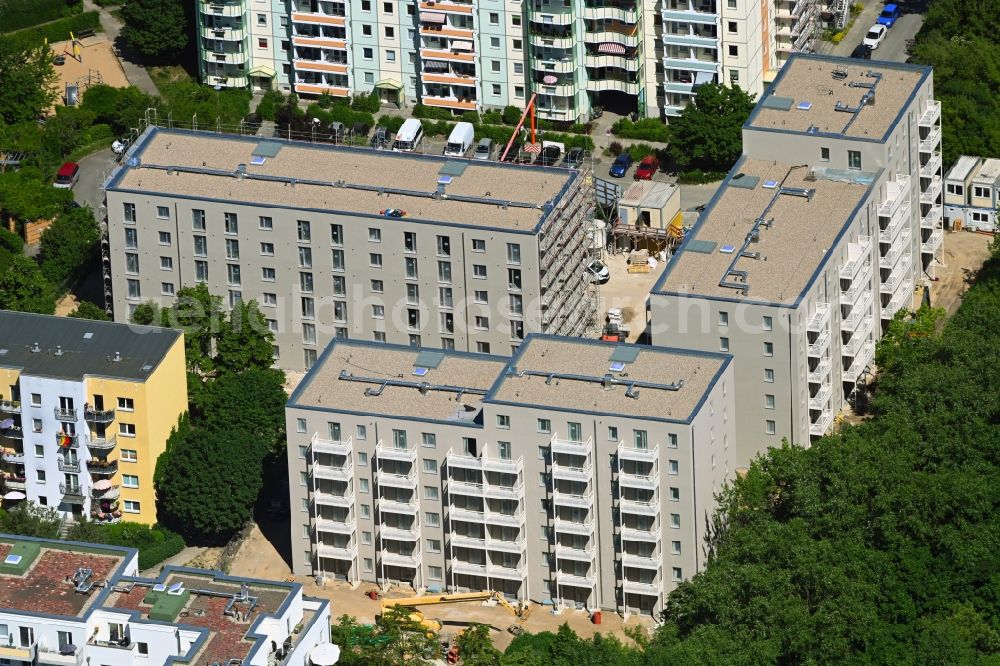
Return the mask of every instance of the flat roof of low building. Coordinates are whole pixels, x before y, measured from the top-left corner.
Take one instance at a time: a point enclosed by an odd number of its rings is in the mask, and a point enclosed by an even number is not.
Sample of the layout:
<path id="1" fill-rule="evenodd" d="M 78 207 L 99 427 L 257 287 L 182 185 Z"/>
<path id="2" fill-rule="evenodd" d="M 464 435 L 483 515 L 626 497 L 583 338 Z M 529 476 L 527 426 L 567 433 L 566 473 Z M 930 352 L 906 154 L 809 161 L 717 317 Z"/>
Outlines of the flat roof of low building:
<path id="1" fill-rule="evenodd" d="M 72 578 L 81 569 L 90 569 L 93 583 L 112 580 L 125 561 L 125 551 L 111 547 L 94 546 L 85 550 L 72 544 L 24 539 L 9 535 L 0 535 L 0 608 L 35 614 L 39 613 L 81 618 L 95 605 L 100 587 L 86 593 L 78 592 Z"/>
<path id="2" fill-rule="evenodd" d="M 0 367 L 16 368 L 25 374 L 78 381 L 87 376 L 97 376 L 135 381 L 143 381 L 149 377 L 182 334 L 181 330 L 7 311 L 0 311 Z"/>
<path id="3" fill-rule="evenodd" d="M 663 209 L 680 188 L 674 184 L 655 181 L 638 181 L 627 188 L 622 197 L 618 200 L 619 205 L 653 209 Z"/>
<path id="4" fill-rule="evenodd" d="M 971 156 L 961 155 L 944 177 L 949 180 L 959 180 L 963 181 L 969 176 L 970 172 L 980 164 L 982 158 Z"/>
<path id="5" fill-rule="evenodd" d="M 576 169 L 539 167 L 340 146 L 154 128 L 147 129 L 123 165 L 110 179 L 108 189 L 212 200 L 379 217 L 388 209 L 404 210 L 406 219 L 476 227 L 489 227 L 532 232 L 581 175 Z M 435 194 L 442 187 L 445 196 Z"/>
<path id="6" fill-rule="evenodd" d="M 653 288 L 654 292 L 789 305 L 795 304 L 809 286 L 841 234 L 866 199 L 879 173 L 837 171 L 743 158 L 733 169 Z M 741 252 L 747 236 L 756 230 L 756 239 Z M 743 275 L 730 274 L 731 270 Z"/>
<path id="7" fill-rule="evenodd" d="M 929 67 L 911 64 L 861 60 L 825 55 L 794 53 L 783 66 L 777 78 L 758 103 L 746 124 L 747 127 L 795 133 L 839 135 L 882 142 L 907 109 L 913 96 L 932 71 Z"/>
<path id="8" fill-rule="evenodd" d="M 992 158 L 984 160 L 978 171 L 973 178 L 973 182 L 995 184 L 1000 178 L 1000 159 Z"/>
<path id="9" fill-rule="evenodd" d="M 506 359 L 494 356 L 446 350 L 434 350 L 348 340 L 335 340 L 324 352 L 287 402 L 292 407 L 384 415 L 392 417 L 470 423 L 478 413 L 483 396 L 506 367 Z"/>
<path id="10" fill-rule="evenodd" d="M 539 408 L 683 422 L 691 420 L 732 357 L 726 354 L 604 342 L 597 340 L 532 334 L 519 348 L 511 361 L 511 370 L 503 374 L 485 400 L 489 403 L 513 404 Z"/>

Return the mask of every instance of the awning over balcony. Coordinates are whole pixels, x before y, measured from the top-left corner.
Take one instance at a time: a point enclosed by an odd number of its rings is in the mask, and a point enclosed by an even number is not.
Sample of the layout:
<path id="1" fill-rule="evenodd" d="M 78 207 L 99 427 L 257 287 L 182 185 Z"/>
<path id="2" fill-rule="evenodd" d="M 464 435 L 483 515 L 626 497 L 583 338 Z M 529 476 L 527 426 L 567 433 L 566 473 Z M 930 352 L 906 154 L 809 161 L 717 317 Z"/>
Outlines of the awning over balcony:
<path id="1" fill-rule="evenodd" d="M 263 65 L 259 65 L 254 67 L 249 70 L 249 75 L 254 76 L 262 76 L 272 78 L 276 76 L 276 70 Z"/>
<path id="2" fill-rule="evenodd" d="M 446 61 L 430 60 L 426 60 L 423 64 L 423 69 L 426 71 L 446 71 L 449 69 L 449 65 Z"/>
<path id="3" fill-rule="evenodd" d="M 558 83 L 558 77 L 551 75 L 547 75 L 543 77 L 543 83 L 552 85 Z"/>
<path id="4" fill-rule="evenodd" d="M 375 83 L 375 87 L 378 88 L 398 90 L 403 90 L 403 84 L 399 81 L 395 79 L 389 78 L 385 78 L 387 79 L 382 79 Z"/>
<path id="5" fill-rule="evenodd" d="M 622 45 L 614 43 L 604 43 L 598 46 L 598 52 L 601 53 L 616 55 L 624 55 L 626 52 L 626 48 Z"/>
<path id="6" fill-rule="evenodd" d="M 433 24 L 444 24 L 446 21 L 446 14 L 435 12 L 421 11 L 419 14 L 420 21 Z"/>
<path id="7" fill-rule="evenodd" d="M 463 41 L 455 41 L 450 44 L 453 51 L 465 51 L 470 52 L 474 50 L 474 46 L 471 42 Z"/>
<path id="8" fill-rule="evenodd" d="M 713 82 L 715 78 L 715 73 L 711 72 L 703 72 L 699 71 L 695 73 L 695 79 L 694 84 L 697 85 Z"/>

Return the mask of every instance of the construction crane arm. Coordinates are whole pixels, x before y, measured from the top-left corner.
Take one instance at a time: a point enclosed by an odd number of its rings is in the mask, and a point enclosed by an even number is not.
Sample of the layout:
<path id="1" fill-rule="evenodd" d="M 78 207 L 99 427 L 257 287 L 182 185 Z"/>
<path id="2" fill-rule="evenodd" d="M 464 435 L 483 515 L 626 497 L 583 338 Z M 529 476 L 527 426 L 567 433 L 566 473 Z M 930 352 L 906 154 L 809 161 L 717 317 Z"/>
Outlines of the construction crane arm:
<path id="1" fill-rule="evenodd" d="M 511 147 L 518 135 L 529 112 L 531 113 L 531 142 L 533 145 L 536 141 L 535 130 L 535 107 L 537 94 L 533 93 L 523 113 L 501 155 L 500 162 L 504 161 Z"/>

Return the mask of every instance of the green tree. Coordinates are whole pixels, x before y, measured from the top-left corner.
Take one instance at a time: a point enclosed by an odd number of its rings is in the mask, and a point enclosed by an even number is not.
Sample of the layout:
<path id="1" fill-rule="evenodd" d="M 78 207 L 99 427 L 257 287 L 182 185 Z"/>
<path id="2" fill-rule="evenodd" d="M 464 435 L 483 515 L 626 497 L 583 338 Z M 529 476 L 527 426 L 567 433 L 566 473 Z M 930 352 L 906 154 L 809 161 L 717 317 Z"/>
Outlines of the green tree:
<path id="1" fill-rule="evenodd" d="M 0 509 L 0 532 L 25 536 L 53 539 L 57 538 L 59 529 L 62 521 L 58 513 L 54 508 L 41 506 L 29 501 L 23 501 L 12 508 L 5 510 Z"/>
<path id="2" fill-rule="evenodd" d="M 99 259 L 100 230 L 90 208 L 76 208 L 61 214 L 41 236 L 39 261 L 41 272 L 52 285 L 61 285 L 78 278 L 86 271 L 95 267 Z"/>
<path id="3" fill-rule="evenodd" d="M 44 128 L 42 138 L 42 146 L 53 159 L 63 160 L 78 146 L 82 143 L 82 139 L 94 123 L 94 114 L 78 108 L 59 106 L 55 115 L 49 118 Z"/>
<path id="4" fill-rule="evenodd" d="M 152 301 L 147 301 L 139 304 L 132 313 L 131 320 L 133 324 L 152 326 L 162 326 L 164 314 L 159 305 Z"/>
<path id="5" fill-rule="evenodd" d="M 461 633 L 456 642 L 459 649 L 459 654 L 462 664 L 466 666 L 499 666 L 502 653 L 493 646 L 490 634 L 490 626 L 483 624 L 473 623 Z"/>
<path id="6" fill-rule="evenodd" d="M 74 318 L 102 321 L 111 321 L 111 319 L 103 307 L 97 305 L 89 301 L 80 301 L 77 307 L 67 316 Z"/>
<path id="7" fill-rule="evenodd" d="M 700 169 L 710 171 L 726 171 L 736 162 L 742 151 L 742 127 L 753 108 L 753 97 L 737 86 L 727 86 L 709 83 L 699 86 L 697 97 L 669 124 L 669 144 L 667 151 L 684 169 Z"/>
<path id="8" fill-rule="evenodd" d="M 0 120 L 8 124 L 34 120 L 57 99 L 57 77 L 51 59 L 49 49 L 41 44 L 33 44 L 27 40 L 11 38 L 0 38 L 0 88 L 3 92 L 0 96 Z"/>
<path id="9" fill-rule="evenodd" d="M 255 436 L 241 431 L 195 428 L 171 442 L 171 446 L 157 461 L 157 497 L 166 523 L 177 532 L 200 543 L 224 543 L 251 519 L 253 507 L 262 486 L 262 462 L 266 453 Z"/>
<path id="10" fill-rule="evenodd" d="M 239 302 L 231 311 L 229 318 L 220 325 L 215 344 L 216 356 L 214 366 L 219 372 L 240 372 L 250 368 L 267 369 L 273 365 L 273 354 L 274 336 L 255 301 Z"/>
<path id="11" fill-rule="evenodd" d="M 904 343 L 909 339 L 933 336 L 940 332 L 947 314 L 943 309 L 922 306 L 914 313 L 904 309 L 898 311 L 889 324 L 883 337 L 877 341 L 874 360 L 877 367 L 881 370 L 890 368 L 903 360 L 901 356 L 910 348 Z"/>
<path id="12" fill-rule="evenodd" d="M 285 376 L 282 370 L 251 368 L 241 373 L 225 373 L 214 379 L 205 383 L 193 405 L 193 410 L 198 426 L 216 430 L 234 429 L 251 435 L 257 448 L 268 453 L 283 453 L 285 445 L 285 419 L 284 412 L 287 396 L 283 387 Z"/>
<path id="13" fill-rule="evenodd" d="M 43 314 L 53 314 L 55 310 L 55 301 L 52 288 L 34 261 L 22 256 L 12 258 L 5 272 L 0 275 L 0 310 L 10 310 Z"/>
<path id="14" fill-rule="evenodd" d="M 25 171 L 20 172 L 11 172 L 0 174 L 0 210 L 13 218 L 19 223 L 51 219 L 67 208 L 72 198 L 71 190 L 52 187 L 51 182 L 46 182 Z"/>
<path id="15" fill-rule="evenodd" d="M 184 50 L 188 43 L 188 27 L 183 4 L 174 0 L 129 0 L 122 9 L 122 17 L 125 23 L 123 34 L 127 44 L 146 60 L 157 62 L 166 62 Z"/>
<path id="16" fill-rule="evenodd" d="M 13 257 L 20 256 L 23 254 L 23 241 L 19 236 L 0 226 L 0 274 L 2 274 L 6 269 Z"/>
<path id="17" fill-rule="evenodd" d="M 210 372 L 213 368 L 213 340 L 224 319 L 221 297 L 212 295 L 204 283 L 200 283 L 193 287 L 184 287 L 178 291 L 174 305 L 163 312 L 161 325 L 183 330 L 185 334 L 185 344 L 186 358 L 189 369 L 198 372 Z"/>
<path id="18" fill-rule="evenodd" d="M 149 108 L 159 108 L 160 101 L 133 86 L 118 88 L 102 84 L 88 88 L 82 98 L 81 109 L 94 114 L 95 121 L 109 125 L 115 133 L 121 135 L 138 126 Z"/>

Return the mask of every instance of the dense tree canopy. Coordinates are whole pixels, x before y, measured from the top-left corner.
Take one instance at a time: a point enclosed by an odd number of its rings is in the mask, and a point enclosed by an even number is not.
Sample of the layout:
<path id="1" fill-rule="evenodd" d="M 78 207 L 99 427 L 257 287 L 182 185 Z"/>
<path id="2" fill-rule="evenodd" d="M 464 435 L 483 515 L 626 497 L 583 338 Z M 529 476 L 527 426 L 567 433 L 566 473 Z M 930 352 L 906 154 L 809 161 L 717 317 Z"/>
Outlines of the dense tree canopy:
<path id="1" fill-rule="evenodd" d="M 699 86 L 697 96 L 669 125 L 669 144 L 667 151 L 683 169 L 699 169 L 707 171 L 728 171 L 742 153 L 742 127 L 753 108 L 753 97 L 737 86 L 727 86 L 709 83 Z"/>
<path id="2" fill-rule="evenodd" d="M 129 0 L 122 9 L 122 17 L 125 23 L 123 34 L 128 45 L 144 58 L 152 62 L 167 61 L 173 56 L 184 50 L 188 42 L 188 26 L 183 3 L 176 0 Z"/>
<path id="3" fill-rule="evenodd" d="M 41 250 L 39 260 L 42 273 L 52 285 L 61 285 L 80 277 L 86 270 L 95 268 L 99 254 L 100 230 L 90 208 L 78 208 L 62 213 L 42 235 L 40 244 Z"/>
<path id="4" fill-rule="evenodd" d="M 26 121 L 33 121 L 52 104 L 57 97 L 56 85 L 57 77 L 51 59 L 49 49 L 40 44 L 32 44 L 25 40 L 10 38 L 0 38 L 0 122 L 10 124 Z"/>
<path id="5" fill-rule="evenodd" d="M 934 93 L 942 103 L 943 150 L 945 165 L 951 164 L 962 154 L 991 157 L 1000 154 L 1000 39 L 996 29 L 997 3 L 977 0 L 936 0 L 929 5 L 923 26 L 917 36 L 913 54 L 914 61 L 934 66 Z"/>
<path id="6" fill-rule="evenodd" d="M 250 367 L 241 373 L 232 372 L 223 374 L 205 385 L 193 402 L 195 415 L 201 426 L 217 430 L 235 429 L 251 434 L 267 454 L 283 453 L 285 445 L 284 408 L 288 398 L 283 387 L 285 379 L 284 373 L 278 370 Z"/>
<path id="7" fill-rule="evenodd" d="M 68 316 L 72 318 L 76 318 L 103 321 L 110 321 L 111 319 L 103 307 L 97 305 L 89 301 L 81 301 L 73 311 Z"/>
<path id="8" fill-rule="evenodd" d="M 55 302 L 50 285 L 33 260 L 23 256 L 16 256 L 11 259 L 6 269 L 0 276 L 0 309 L 43 314 L 53 314 L 55 310 Z"/>

